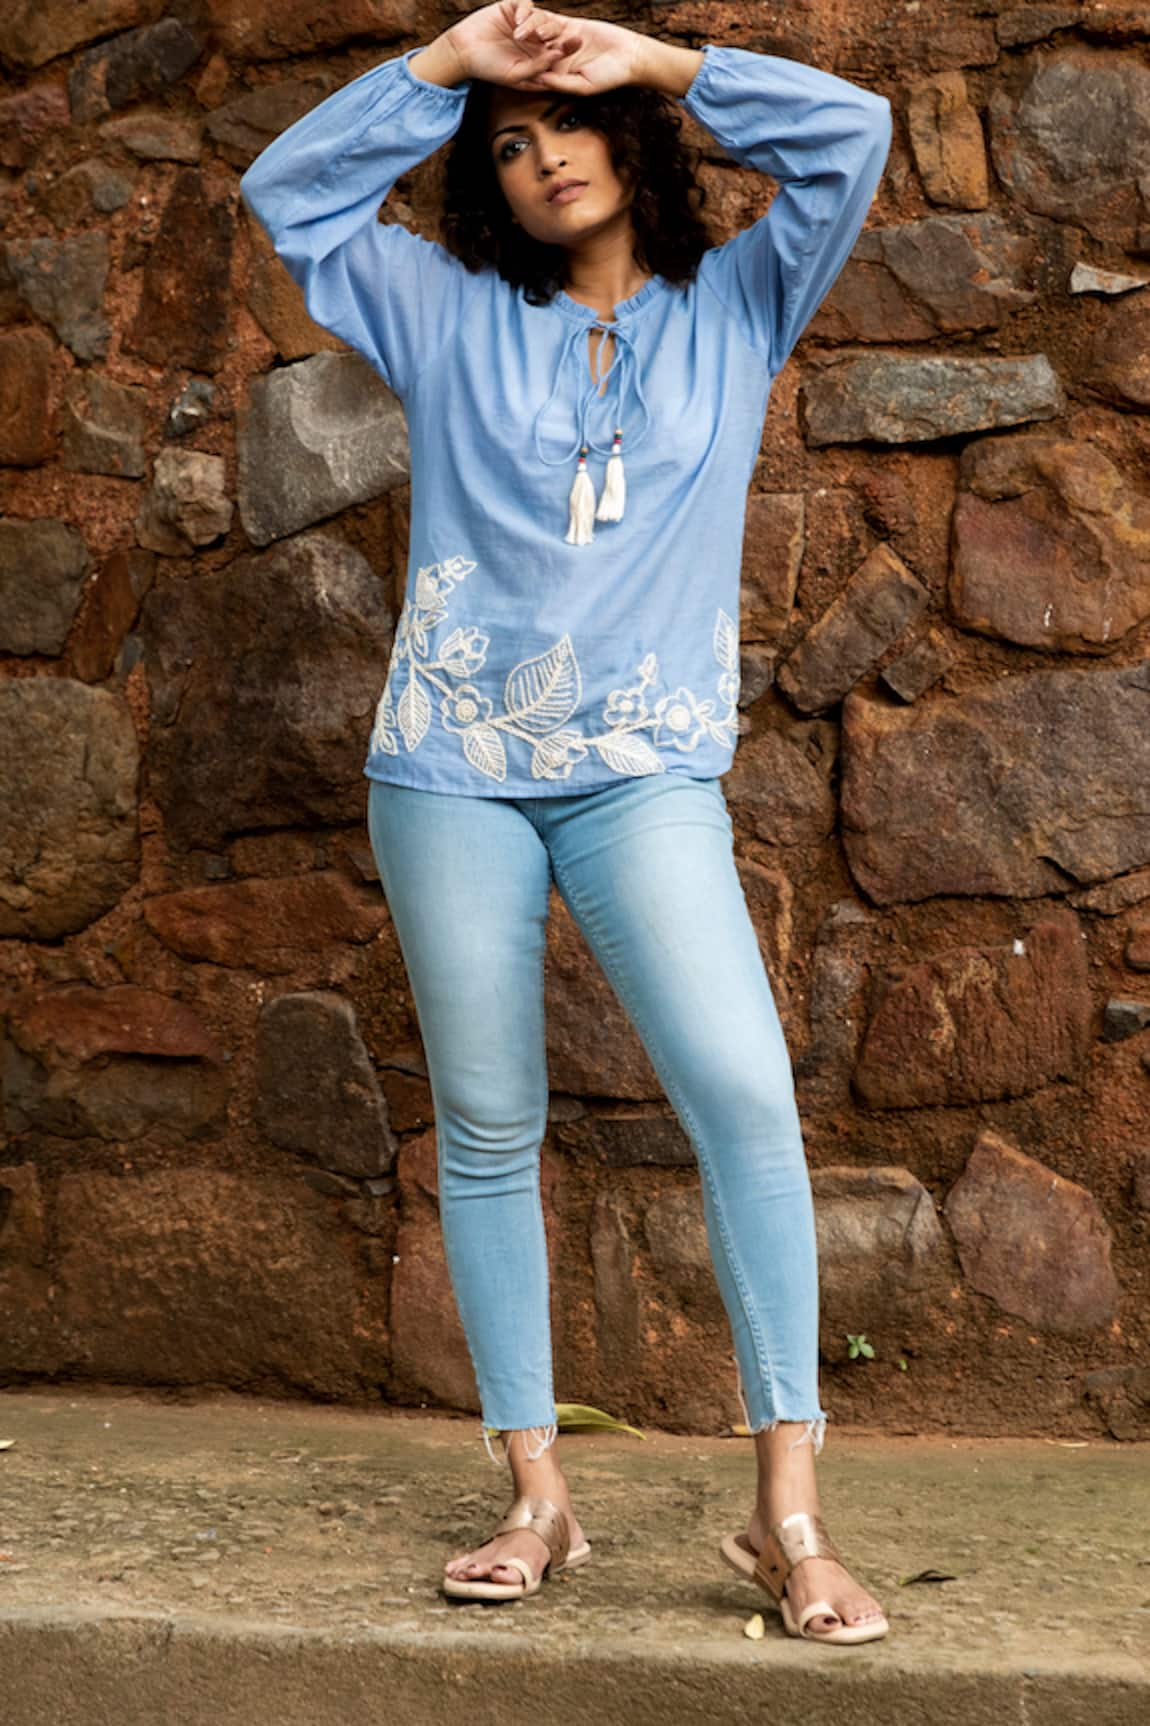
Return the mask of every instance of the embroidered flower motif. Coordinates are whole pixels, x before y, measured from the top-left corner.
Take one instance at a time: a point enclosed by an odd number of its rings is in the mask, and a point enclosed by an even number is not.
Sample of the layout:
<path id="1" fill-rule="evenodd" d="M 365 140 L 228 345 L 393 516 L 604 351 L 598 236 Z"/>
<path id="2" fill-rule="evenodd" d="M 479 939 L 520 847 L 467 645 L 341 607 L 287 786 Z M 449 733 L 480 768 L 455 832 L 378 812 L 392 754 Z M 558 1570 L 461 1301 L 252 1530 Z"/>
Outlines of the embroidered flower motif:
<path id="1" fill-rule="evenodd" d="M 448 596 L 476 565 L 459 555 L 417 571 L 413 592 L 406 596 L 397 623 L 392 653 L 371 736 L 370 751 L 398 755 L 397 729 L 408 753 L 417 748 L 432 722 L 432 692 L 437 692 L 443 728 L 459 735 L 466 760 L 478 771 L 501 783 L 507 776 L 506 737 L 531 746 L 530 772 L 535 779 L 565 779 L 593 750 L 612 771 L 629 776 L 667 771 L 659 750 L 693 751 L 704 736 L 725 744 L 737 736 L 738 636 L 736 624 L 721 606 L 717 611 L 711 647 L 721 671 L 717 686 L 719 701 L 728 705 L 722 718 L 714 718 L 715 700 L 701 699 L 683 684 L 648 706 L 647 691 L 658 679 L 658 655 L 648 651 L 636 671 L 637 682 L 609 692 L 602 714 L 607 731 L 587 736 L 567 727 L 582 698 L 582 674 L 568 634 L 543 652 L 519 662 L 505 678 L 502 712 L 496 714 L 494 701 L 472 681 L 485 663 L 491 638 L 474 626 L 453 628 L 432 658 L 431 631 L 446 618 Z"/>
<path id="2" fill-rule="evenodd" d="M 699 703 L 690 690 L 681 684 L 673 694 L 660 699 L 655 705 L 653 739 L 660 746 L 666 742 L 682 751 L 693 750 L 707 730 L 707 720 L 715 705 L 710 701 Z"/>
<path id="3" fill-rule="evenodd" d="M 445 728 L 461 731 L 481 720 L 487 720 L 490 716 L 493 704 L 491 700 L 483 695 L 471 684 L 462 684 L 445 696 L 439 705 Z"/>

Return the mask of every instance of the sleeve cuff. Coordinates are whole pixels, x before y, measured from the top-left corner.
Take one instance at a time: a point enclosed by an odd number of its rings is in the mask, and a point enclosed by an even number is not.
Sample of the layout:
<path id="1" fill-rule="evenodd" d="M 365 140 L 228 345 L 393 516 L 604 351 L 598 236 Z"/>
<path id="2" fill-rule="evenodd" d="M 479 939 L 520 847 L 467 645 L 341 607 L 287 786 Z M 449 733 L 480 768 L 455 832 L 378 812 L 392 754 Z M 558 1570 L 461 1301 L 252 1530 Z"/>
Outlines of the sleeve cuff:
<path id="1" fill-rule="evenodd" d="M 472 84 L 471 78 L 465 79 L 452 86 L 444 86 L 422 78 L 411 70 L 409 63 L 414 56 L 429 45 L 421 42 L 396 58 L 400 74 L 414 90 L 424 93 L 434 102 L 438 101 L 451 106 L 458 106 L 464 102 Z"/>

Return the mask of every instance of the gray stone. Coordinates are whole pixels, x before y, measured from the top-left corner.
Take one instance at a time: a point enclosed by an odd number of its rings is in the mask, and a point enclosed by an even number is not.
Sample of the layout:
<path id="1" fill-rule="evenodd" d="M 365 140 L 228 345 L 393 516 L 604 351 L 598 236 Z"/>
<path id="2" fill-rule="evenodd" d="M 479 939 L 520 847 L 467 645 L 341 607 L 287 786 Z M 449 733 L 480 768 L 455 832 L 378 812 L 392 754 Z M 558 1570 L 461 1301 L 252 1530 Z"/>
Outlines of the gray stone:
<path id="1" fill-rule="evenodd" d="M 993 165 L 1008 193 L 1025 208 L 1075 224 L 1106 245 L 1137 254 L 1150 250 L 1150 228 L 1145 189 L 1150 171 L 1150 67 L 1134 57 L 1102 57 L 1078 46 L 1071 50 L 1027 56 L 1015 76 L 992 89 L 988 112 Z"/>
<path id="2" fill-rule="evenodd" d="M 1150 863 L 1150 817 L 1144 793 L 1150 777 L 1150 661 L 1125 667 L 1021 674 L 907 709 L 853 690 L 842 704 L 842 836 L 848 862 L 858 885 L 879 905 L 918 900 L 944 894 L 1038 896 L 1109 879 Z"/>
<path id="3" fill-rule="evenodd" d="M 211 544 L 229 532 L 234 510 L 233 502 L 225 495 L 226 465 L 223 457 L 199 451 L 164 448 L 156 455 L 152 485 L 145 495 L 136 524 L 138 542 L 146 548 L 173 556 L 190 556 L 198 546 Z"/>
<path id="4" fill-rule="evenodd" d="M 254 544 L 263 546 L 360 503 L 368 502 L 405 483 L 411 475 L 406 419 L 400 402 L 361 354 L 323 353 L 253 381 L 238 438 L 239 508 L 244 529 Z"/>
<path id="5" fill-rule="evenodd" d="M 373 1177 L 387 1174 L 394 1165 L 397 1143 L 390 1129 L 386 1103 L 360 1035 L 353 1007 L 344 997 L 326 991 L 283 995 L 265 1006 L 258 1022 L 256 1060 L 256 1113 L 260 1127 L 276 1145 L 309 1158 L 336 1175 Z"/>
<path id="6" fill-rule="evenodd" d="M 1122 1041 L 1140 1033 L 1150 1026 L 1150 1001 L 1113 998 L 1106 1000 L 1103 1012 L 1103 1020 L 1100 1040 L 1104 1043 L 1112 1043 Z"/>
<path id="7" fill-rule="evenodd" d="M 893 645 L 910 622 L 928 605 L 930 594 L 888 545 L 878 544 L 851 577 L 846 586 L 778 668 L 775 682 L 793 704 L 806 714 L 822 712 L 836 702 L 873 669 L 884 652 Z"/>
<path id="8" fill-rule="evenodd" d="M 362 762 L 394 629 L 385 583 L 362 554 L 331 535 L 314 533 L 188 579 L 183 571 L 166 570 L 145 599 L 139 626 L 152 696 L 148 770 L 153 793 L 164 808 L 168 843 L 214 847 L 233 831 L 346 822 L 363 795 Z"/>
<path id="9" fill-rule="evenodd" d="M 91 563 L 83 535 L 70 524 L 51 518 L 26 520 L 0 519 L 0 648 L 13 655 L 59 655 L 64 649 Z"/>
<path id="10" fill-rule="evenodd" d="M 135 727 L 127 703 L 117 695 L 60 677 L 0 678 L 0 857 L 0 936 L 48 942 L 78 931 L 110 911 L 136 882 L 139 867 L 138 756 Z"/>
<path id="11" fill-rule="evenodd" d="M 73 471 L 140 479 L 146 472 L 144 445 L 148 391 L 114 381 L 98 371 L 74 373 L 67 385 L 64 414 L 62 464 Z"/>
<path id="12" fill-rule="evenodd" d="M 1055 417 L 1065 410 L 1064 392 L 1047 358 L 1043 354 L 1010 358 L 973 358 L 874 354 L 838 361 L 803 380 L 804 428 L 807 443 L 813 447 L 871 439 L 883 443 L 904 444 Z"/>
<path id="13" fill-rule="evenodd" d="M 6 248 L 7 268 L 17 292 L 30 311 L 49 325 L 78 358 L 89 362 L 106 357 L 112 329 L 101 311 L 109 264 L 107 234 L 93 230 L 57 241 L 47 238 L 10 241 Z"/>
<path id="14" fill-rule="evenodd" d="M 811 1171 L 818 1256 L 822 1329 L 843 1333 L 897 1323 L 921 1312 L 921 1296 L 934 1280 L 948 1273 L 952 1256 L 929 1191 L 906 1167 L 874 1165 L 865 1167 L 831 1166 Z"/>
<path id="15" fill-rule="evenodd" d="M 207 39 L 195 28 L 175 18 L 169 17 L 102 42 L 81 55 L 69 75 L 69 93 L 74 119 L 82 124 L 102 117 L 112 111 L 126 108 L 179 82 L 204 53 Z"/>
<path id="16" fill-rule="evenodd" d="M 844 270 L 811 323 L 812 334 L 840 342 L 874 341 L 903 342 L 932 340 L 941 334 L 996 328 L 1037 299 L 1038 268 L 1044 254 L 1035 235 L 1022 232 L 995 212 L 934 215 L 916 221 L 866 230 L 860 235 Z"/>

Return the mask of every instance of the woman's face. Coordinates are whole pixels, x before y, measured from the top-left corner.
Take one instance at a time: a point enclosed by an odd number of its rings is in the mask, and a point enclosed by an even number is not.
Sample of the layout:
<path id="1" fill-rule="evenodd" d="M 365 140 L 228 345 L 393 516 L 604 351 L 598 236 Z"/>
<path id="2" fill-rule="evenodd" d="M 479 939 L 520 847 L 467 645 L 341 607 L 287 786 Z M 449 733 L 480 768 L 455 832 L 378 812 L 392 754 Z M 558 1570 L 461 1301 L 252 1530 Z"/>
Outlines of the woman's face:
<path id="1" fill-rule="evenodd" d="M 492 91 L 487 123 L 488 143 L 496 176 L 513 216 L 531 237 L 543 243 L 569 246 L 625 213 L 632 197 L 614 170 L 606 136 L 580 119 L 578 98 L 561 97 L 552 92 L 526 93 L 496 84 Z M 564 179 L 584 182 L 579 191 L 552 200 L 549 196 Z"/>

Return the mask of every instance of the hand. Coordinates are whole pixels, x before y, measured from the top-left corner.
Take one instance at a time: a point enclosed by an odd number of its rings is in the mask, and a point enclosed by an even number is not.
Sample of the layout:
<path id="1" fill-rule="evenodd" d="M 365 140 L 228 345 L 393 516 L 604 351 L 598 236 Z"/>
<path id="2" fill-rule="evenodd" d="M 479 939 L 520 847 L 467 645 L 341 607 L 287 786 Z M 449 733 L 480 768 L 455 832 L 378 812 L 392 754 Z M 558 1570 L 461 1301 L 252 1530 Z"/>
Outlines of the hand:
<path id="1" fill-rule="evenodd" d="M 551 87 L 537 82 L 538 77 L 578 46 L 580 36 L 571 20 L 537 12 L 530 0 L 503 0 L 484 7 L 451 26 L 443 35 L 459 61 L 463 75 L 517 88 L 544 89 Z"/>

